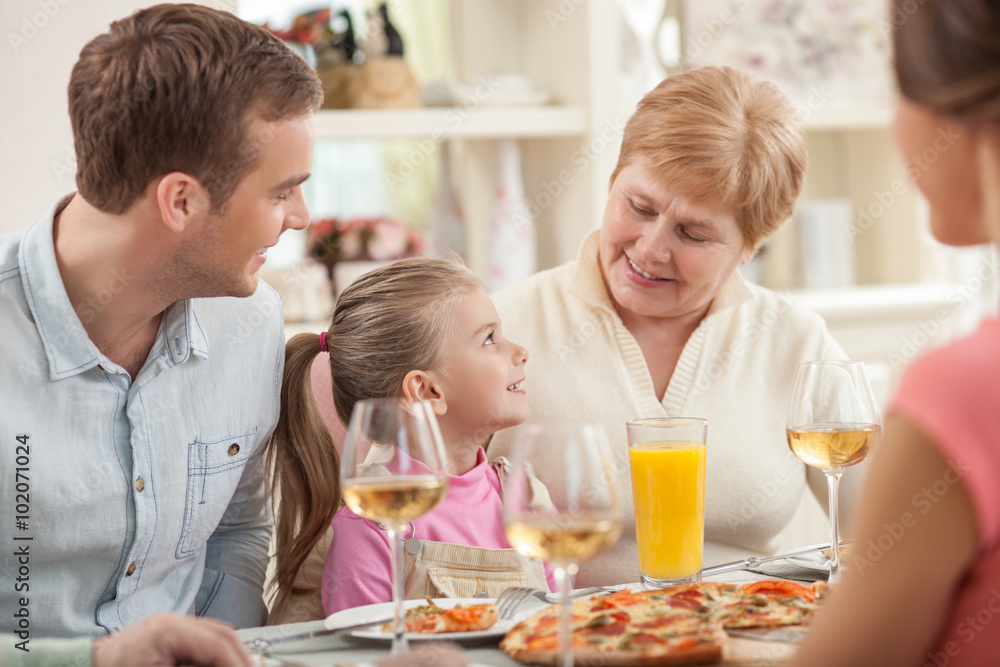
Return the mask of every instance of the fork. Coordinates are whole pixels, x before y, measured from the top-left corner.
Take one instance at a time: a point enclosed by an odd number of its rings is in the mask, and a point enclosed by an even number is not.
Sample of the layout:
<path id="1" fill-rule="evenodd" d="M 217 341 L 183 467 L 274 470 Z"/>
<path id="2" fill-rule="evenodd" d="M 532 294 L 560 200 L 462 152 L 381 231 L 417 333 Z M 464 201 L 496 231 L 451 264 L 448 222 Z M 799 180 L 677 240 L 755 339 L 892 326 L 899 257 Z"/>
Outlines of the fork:
<path id="1" fill-rule="evenodd" d="M 503 591 L 498 597 L 495 604 L 498 608 L 498 618 L 502 620 L 512 619 L 518 607 L 530 597 L 535 597 L 543 602 L 550 603 L 558 602 L 558 595 L 538 588 L 518 587 L 512 587 Z M 596 593 L 605 591 L 612 592 L 619 590 L 616 586 L 599 586 L 581 589 L 570 592 L 568 599 L 572 600 Z"/>
<path id="2" fill-rule="evenodd" d="M 497 597 L 496 602 L 499 620 L 508 620 L 512 618 L 516 610 L 526 599 L 534 594 L 542 594 L 546 593 L 542 589 L 525 587 L 512 587 L 505 590 Z"/>

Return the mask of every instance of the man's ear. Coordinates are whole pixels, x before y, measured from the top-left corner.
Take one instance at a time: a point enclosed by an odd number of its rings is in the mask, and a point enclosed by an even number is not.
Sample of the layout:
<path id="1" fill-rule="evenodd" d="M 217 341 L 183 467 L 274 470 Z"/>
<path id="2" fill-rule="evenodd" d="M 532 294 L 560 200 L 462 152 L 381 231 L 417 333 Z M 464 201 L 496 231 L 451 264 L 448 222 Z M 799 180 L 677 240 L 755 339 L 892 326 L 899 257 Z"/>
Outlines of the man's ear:
<path id="1" fill-rule="evenodd" d="M 172 172 L 161 177 L 155 185 L 156 202 L 162 221 L 173 232 L 181 233 L 187 230 L 195 221 L 203 218 L 211 209 L 211 202 L 205 189 L 194 177 L 182 172 Z"/>
<path id="2" fill-rule="evenodd" d="M 436 416 L 443 416 L 447 411 L 447 404 L 443 389 L 431 373 L 419 370 L 414 370 L 407 373 L 403 381 L 403 395 L 412 400 L 422 400 L 430 402 Z"/>

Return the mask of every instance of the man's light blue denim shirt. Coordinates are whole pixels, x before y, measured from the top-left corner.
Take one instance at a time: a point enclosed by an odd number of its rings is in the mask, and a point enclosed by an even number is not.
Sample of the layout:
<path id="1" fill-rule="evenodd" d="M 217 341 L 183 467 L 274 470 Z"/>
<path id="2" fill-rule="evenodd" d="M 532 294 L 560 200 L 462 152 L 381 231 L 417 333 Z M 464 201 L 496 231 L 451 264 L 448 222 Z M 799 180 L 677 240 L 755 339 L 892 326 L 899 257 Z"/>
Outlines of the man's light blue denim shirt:
<path id="1" fill-rule="evenodd" d="M 124 370 L 104 356 L 89 339 L 80 320 L 100 312 L 133 277 L 114 266 L 110 283 L 90 302 L 72 307 L 61 279 L 54 252 L 53 219 L 64 202 L 24 232 L 0 240 L 0 632 L 28 632 L 30 636 L 99 636 L 160 611 L 203 614 L 243 627 L 263 624 L 267 616 L 262 593 L 270 531 L 263 475 L 265 446 L 278 418 L 284 344 L 280 300 L 263 282 L 251 298 L 194 299 L 175 303 L 166 310 L 152 350 L 134 382 Z"/>

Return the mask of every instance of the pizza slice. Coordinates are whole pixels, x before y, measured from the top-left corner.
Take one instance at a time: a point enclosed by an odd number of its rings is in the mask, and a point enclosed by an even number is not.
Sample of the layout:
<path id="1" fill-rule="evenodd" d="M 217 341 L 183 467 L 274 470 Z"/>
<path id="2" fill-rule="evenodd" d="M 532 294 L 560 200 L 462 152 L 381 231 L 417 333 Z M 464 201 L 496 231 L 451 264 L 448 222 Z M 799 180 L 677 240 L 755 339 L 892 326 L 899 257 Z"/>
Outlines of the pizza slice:
<path id="1" fill-rule="evenodd" d="M 764 580 L 738 587 L 733 591 L 723 592 L 720 601 L 722 608 L 720 618 L 726 628 L 773 627 L 804 624 L 809 622 L 828 591 L 826 582 L 814 582 L 811 586 L 785 580 Z"/>
<path id="2" fill-rule="evenodd" d="M 496 605 L 490 603 L 470 605 L 458 604 L 449 608 L 442 608 L 429 599 L 426 599 L 427 604 L 407 609 L 406 614 L 406 631 L 411 633 L 430 634 L 485 631 L 496 623 L 498 616 Z M 392 623 L 381 626 L 383 631 L 392 633 Z"/>

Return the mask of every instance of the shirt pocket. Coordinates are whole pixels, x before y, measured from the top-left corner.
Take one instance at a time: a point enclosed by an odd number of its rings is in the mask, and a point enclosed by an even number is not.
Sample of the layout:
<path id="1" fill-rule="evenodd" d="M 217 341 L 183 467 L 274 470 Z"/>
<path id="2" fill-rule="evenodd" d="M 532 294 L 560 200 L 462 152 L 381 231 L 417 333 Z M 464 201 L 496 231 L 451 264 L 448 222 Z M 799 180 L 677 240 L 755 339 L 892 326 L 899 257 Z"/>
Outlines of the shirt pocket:
<path id="1" fill-rule="evenodd" d="M 176 558 L 185 558 L 197 554 L 217 528 L 231 501 L 251 452 L 254 437 L 257 431 L 256 425 L 250 432 L 215 440 L 198 439 L 188 444 L 187 489 L 183 524 L 176 552 Z"/>

